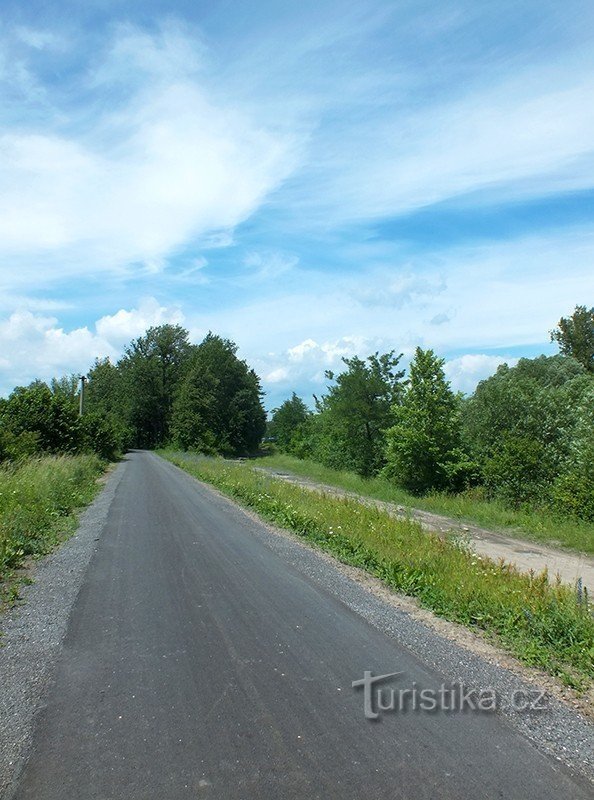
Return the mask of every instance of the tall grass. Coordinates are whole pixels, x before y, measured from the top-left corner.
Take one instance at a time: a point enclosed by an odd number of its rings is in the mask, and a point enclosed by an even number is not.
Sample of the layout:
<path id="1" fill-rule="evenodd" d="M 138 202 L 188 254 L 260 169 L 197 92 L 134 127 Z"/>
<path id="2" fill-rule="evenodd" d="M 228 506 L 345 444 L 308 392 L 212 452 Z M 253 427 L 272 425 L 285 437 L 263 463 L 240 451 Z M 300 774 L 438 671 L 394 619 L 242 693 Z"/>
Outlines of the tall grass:
<path id="1" fill-rule="evenodd" d="M 21 565 L 27 557 L 49 552 L 74 525 L 73 511 L 91 501 L 97 490 L 97 479 L 103 470 L 102 462 L 95 455 L 59 456 L 34 458 L 18 464 L 0 466 L 0 581 L 7 577 L 10 572 Z"/>
<path id="2" fill-rule="evenodd" d="M 594 555 L 594 524 L 560 516 L 547 510 L 513 509 L 501 502 L 486 499 L 480 489 L 472 490 L 458 494 L 433 493 L 422 497 L 413 496 L 386 480 L 378 477 L 366 479 L 352 473 L 330 469 L 313 461 L 305 460 L 282 454 L 258 458 L 258 465 L 288 472 L 355 493 L 380 500 L 435 513 L 504 533 L 515 538 L 525 538 Z"/>
<path id="3" fill-rule="evenodd" d="M 397 591 L 417 598 L 421 605 L 443 617 L 481 631 L 525 662 L 550 672 L 574 688 L 583 689 L 590 685 L 594 676 L 594 620 L 587 600 L 579 602 L 573 589 L 560 584 L 549 584 L 546 574 L 535 576 L 520 574 L 512 566 L 477 557 L 455 542 L 429 534 L 413 521 L 396 519 L 380 509 L 369 507 L 351 499 L 318 494 L 257 472 L 246 465 L 234 465 L 218 460 L 197 459 L 170 452 L 163 455 L 193 475 L 216 486 L 226 494 L 258 512 L 264 518 L 297 533 L 347 563 L 366 569 Z"/>

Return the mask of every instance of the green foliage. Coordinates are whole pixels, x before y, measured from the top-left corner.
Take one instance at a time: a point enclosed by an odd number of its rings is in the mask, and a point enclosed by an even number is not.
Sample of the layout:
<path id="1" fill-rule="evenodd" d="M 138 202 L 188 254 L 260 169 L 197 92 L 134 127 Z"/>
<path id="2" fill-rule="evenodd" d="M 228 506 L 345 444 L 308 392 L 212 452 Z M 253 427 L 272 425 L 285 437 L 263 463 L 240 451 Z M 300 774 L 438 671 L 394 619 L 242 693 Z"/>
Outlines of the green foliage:
<path id="1" fill-rule="evenodd" d="M 384 433 L 393 422 L 393 407 L 400 401 L 404 371 L 397 369 L 401 356 L 395 357 L 392 352 L 383 355 L 377 353 L 364 360 L 357 357 L 342 359 L 348 369 L 336 376 L 328 370 L 325 377 L 336 382 L 328 388 L 328 392 L 317 404 L 318 415 L 314 422 L 311 449 L 315 458 L 330 467 L 351 470 L 363 476 L 368 476 L 377 473 L 384 465 Z"/>
<path id="2" fill-rule="evenodd" d="M 297 533 L 345 562 L 367 570 L 396 590 L 416 597 L 421 604 L 443 617 L 485 632 L 525 662 L 550 672 L 576 688 L 585 687 L 594 676 L 594 620 L 586 606 L 577 602 L 575 592 L 569 587 L 549 584 L 546 574 L 536 576 L 522 575 L 510 566 L 477 557 L 455 544 L 425 531 L 415 522 L 396 519 L 385 512 L 349 499 L 338 499 L 310 492 L 300 487 L 266 477 L 245 466 L 231 465 L 211 460 L 189 460 L 182 455 L 168 454 L 169 459 L 198 478 L 209 482 L 269 520 Z"/>
<path id="3" fill-rule="evenodd" d="M 557 508 L 562 511 L 587 520 L 594 521 L 594 385 L 583 398 L 581 405 L 576 409 L 577 422 L 569 456 L 564 470 L 557 480 L 554 488 L 553 497 Z"/>
<path id="4" fill-rule="evenodd" d="M 192 348 L 188 339 L 188 332 L 176 324 L 149 328 L 146 333 L 131 343 L 118 365 L 121 376 L 120 394 L 121 398 L 121 412 L 133 433 L 134 445 L 141 447 L 153 447 L 167 441 L 174 400 L 176 392 L 188 369 Z"/>
<path id="5" fill-rule="evenodd" d="M 27 455 L 35 444 L 36 452 L 54 453 L 67 452 L 73 453 L 79 449 L 81 433 L 77 408 L 73 399 L 60 392 L 52 392 L 46 384 L 36 380 L 27 387 L 17 387 L 3 405 L 0 420 L 0 428 L 3 432 L 4 446 L 10 452 Z"/>
<path id="6" fill-rule="evenodd" d="M 443 370 L 444 360 L 436 357 L 433 351 L 417 348 L 410 366 L 410 379 L 401 403 L 394 408 L 395 425 L 386 432 L 387 444 L 385 475 L 393 479 L 404 488 L 416 494 L 420 494 L 432 490 L 463 488 L 473 474 L 473 465 L 461 447 L 460 401 L 451 390 Z"/>
<path id="7" fill-rule="evenodd" d="M 548 357 L 542 356 L 535 359 L 521 359 L 516 367 L 500 366 L 495 375 L 479 384 L 474 394 L 464 405 L 463 422 L 463 438 L 473 457 L 480 465 L 491 493 L 517 505 L 524 502 L 545 503 L 550 499 L 552 485 L 564 469 L 571 450 L 577 419 L 577 408 L 592 385 L 592 379 L 576 360 L 560 356 Z"/>
<path id="8" fill-rule="evenodd" d="M 194 349 L 186 374 L 174 403 L 172 425 L 172 437 L 182 448 L 229 454 L 248 454 L 257 450 L 266 427 L 266 416 L 262 404 L 262 392 L 258 376 L 246 363 L 237 356 L 237 347 L 233 342 L 209 333 L 200 345 Z"/>
<path id="9" fill-rule="evenodd" d="M 21 464 L 0 467 L 0 580 L 4 579 L 10 571 L 21 565 L 26 557 L 48 552 L 71 527 L 72 512 L 90 501 L 97 489 L 97 479 L 103 468 L 97 456 L 89 455 L 75 456 L 52 456 L 30 459 Z"/>
<path id="10" fill-rule="evenodd" d="M 122 447 L 121 435 L 114 421 L 98 412 L 91 411 L 84 414 L 81 420 L 81 449 L 87 452 L 92 452 L 106 460 L 114 460 L 121 451 Z"/>
<path id="11" fill-rule="evenodd" d="M 311 424 L 312 414 L 303 401 L 293 392 L 292 396 L 273 411 L 271 420 L 268 425 L 267 435 L 272 438 L 280 451 L 302 456 L 308 451 L 308 438 L 311 432 Z"/>
<path id="12" fill-rule="evenodd" d="M 526 436 L 509 436 L 502 439 L 500 444 L 486 461 L 484 467 L 485 484 L 492 492 L 513 505 L 538 501 L 542 501 L 544 490 L 550 477 L 550 469 L 547 464 L 544 444 Z"/>
<path id="13" fill-rule="evenodd" d="M 487 497 L 483 486 L 476 486 L 461 492 L 431 492 L 421 496 L 413 495 L 382 475 L 364 479 L 354 473 L 334 470 L 311 460 L 305 460 L 284 454 L 276 454 L 260 459 L 258 463 L 262 466 L 305 477 L 323 485 L 339 488 L 357 495 L 438 514 L 461 523 L 473 523 L 486 528 L 503 532 L 508 536 L 562 546 L 594 555 L 594 523 L 567 516 L 567 511 L 527 506 L 513 507 L 501 500 Z"/>
<path id="14" fill-rule="evenodd" d="M 18 434 L 14 434 L 13 432 L 2 427 L 0 422 L 0 463 L 4 461 L 21 461 L 40 452 L 39 439 L 39 433 L 32 431 L 23 431 Z"/>
<path id="15" fill-rule="evenodd" d="M 567 318 L 561 318 L 556 329 L 551 332 L 551 341 L 557 341 L 562 355 L 571 356 L 590 372 L 594 372 L 594 307 L 589 309 L 585 306 L 578 305 L 571 316 Z"/>

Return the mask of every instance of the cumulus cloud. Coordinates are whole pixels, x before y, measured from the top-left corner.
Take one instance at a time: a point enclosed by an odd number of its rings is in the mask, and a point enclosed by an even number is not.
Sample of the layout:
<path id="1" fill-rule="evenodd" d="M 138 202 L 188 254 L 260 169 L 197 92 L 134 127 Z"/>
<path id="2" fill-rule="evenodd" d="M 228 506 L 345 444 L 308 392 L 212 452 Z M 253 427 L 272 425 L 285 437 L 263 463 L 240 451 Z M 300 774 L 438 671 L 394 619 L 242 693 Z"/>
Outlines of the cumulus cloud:
<path id="1" fill-rule="evenodd" d="M 341 359 L 357 355 L 365 357 L 384 346 L 383 342 L 358 336 L 346 336 L 333 340 L 318 342 L 310 338 L 288 348 L 284 352 L 270 354 L 265 358 L 256 358 L 255 361 L 263 377 L 263 386 L 271 390 L 275 403 L 283 393 L 288 394 L 292 390 L 307 395 L 318 392 L 328 383 L 325 374 L 326 370 L 334 370 L 340 372 L 344 366 Z"/>
<path id="2" fill-rule="evenodd" d="M 518 362 L 518 358 L 508 358 L 495 355 L 475 354 L 467 354 L 446 362 L 444 369 L 447 378 L 450 382 L 454 391 L 461 391 L 467 394 L 472 393 L 480 381 L 493 375 L 499 366 L 505 363 L 512 367 Z"/>
<path id="3" fill-rule="evenodd" d="M 148 328 L 168 323 L 183 325 L 185 318 L 179 307 L 165 307 L 160 305 L 155 298 L 146 298 L 140 303 L 139 307 L 128 310 L 120 309 L 115 314 L 102 317 L 96 323 L 96 331 L 99 336 L 120 347 L 143 334 Z"/>
<path id="4" fill-rule="evenodd" d="M 132 339 L 142 334 L 149 327 L 166 323 L 182 323 L 184 318 L 179 309 L 160 306 L 154 298 L 147 298 L 137 308 L 121 309 L 112 315 L 103 317 L 96 322 L 93 329 L 83 326 L 66 332 L 55 317 L 34 313 L 28 310 L 15 312 L 5 319 L 0 319 L 0 395 L 6 395 L 17 385 L 24 385 L 36 378 L 48 380 L 59 375 L 87 371 L 96 358 L 108 357 L 115 359 L 120 355 L 124 346 Z"/>
<path id="5" fill-rule="evenodd" d="M 105 339 L 90 331 L 86 326 L 66 332 L 54 317 L 36 315 L 29 311 L 14 312 L 6 319 L 0 321 L 0 352 L 4 353 L 0 367 L 0 394 L 7 394 L 17 385 L 27 384 L 36 378 L 47 380 L 62 374 L 76 372 L 86 372 L 95 357 L 115 356 L 116 352 L 112 345 Z"/>

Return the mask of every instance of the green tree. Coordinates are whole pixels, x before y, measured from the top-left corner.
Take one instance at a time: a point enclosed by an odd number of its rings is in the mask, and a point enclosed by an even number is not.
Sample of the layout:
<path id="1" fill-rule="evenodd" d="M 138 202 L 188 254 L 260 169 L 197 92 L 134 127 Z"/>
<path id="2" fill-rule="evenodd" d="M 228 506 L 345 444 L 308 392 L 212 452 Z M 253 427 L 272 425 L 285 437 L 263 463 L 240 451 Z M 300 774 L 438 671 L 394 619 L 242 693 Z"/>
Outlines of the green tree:
<path id="1" fill-rule="evenodd" d="M 173 436 L 182 447 L 199 449 L 206 448 L 229 454 L 246 454 L 256 451 L 266 428 L 266 416 L 262 403 L 262 392 L 258 376 L 246 363 L 237 357 L 237 345 L 210 332 L 192 354 L 191 362 L 176 399 L 174 410 Z"/>
<path id="2" fill-rule="evenodd" d="M 97 359 L 89 371 L 87 384 L 85 390 L 85 411 L 83 418 L 86 445 L 104 457 L 110 458 L 134 445 L 134 432 L 129 424 L 130 408 L 130 401 L 125 390 L 123 370 L 111 363 L 109 358 Z"/>
<path id="3" fill-rule="evenodd" d="M 35 441 L 35 451 L 56 453 L 77 451 L 81 446 L 81 430 L 76 401 L 61 392 L 52 392 L 46 383 L 35 381 L 28 386 L 15 388 L 3 406 L 1 423 L 5 437 L 9 437 L 13 447 L 19 447 L 19 441 L 28 453 Z"/>
<path id="4" fill-rule="evenodd" d="M 52 378 L 50 384 L 50 388 L 53 394 L 61 395 L 75 405 L 78 404 L 80 388 L 80 376 L 76 374 L 70 374 L 59 378 Z"/>
<path id="5" fill-rule="evenodd" d="M 570 317 L 560 319 L 557 328 L 551 331 L 551 341 L 557 341 L 562 355 L 571 356 L 590 372 L 594 372 L 594 307 L 589 309 L 585 306 L 577 306 Z"/>
<path id="6" fill-rule="evenodd" d="M 594 385 L 584 395 L 576 413 L 577 420 L 567 462 L 557 480 L 553 490 L 553 500 L 558 509 L 564 512 L 594 522 Z"/>
<path id="7" fill-rule="evenodd" d="M 365 360 L 355 357 L 342 359 L 347 369 L 336 376 L 330 370 L 326 374 L 327 379 L 335 381 L 334 385 L 328 387 L 328 393 L 316 403 L 318 412 L 313 427 L 314 457 L 330 467 L 354 471 L 363 476 L 370 476 L 378 472 L 384 464 L 384 433 L 393 422 L 393 408 L 401 400 L 403 371 L 397 369 L 401 356 L 396 356 L 391 352 L 383 355 L 376 353 Z"/>
<path id="8" fill-rule="evenodd" d="M 480 465 L 490 492 L 514 503 L 532 502 L 543 503 L 548 501 L 553 483 L 567 460 L 577 420 L 576 410 L 592 382 L 582 365 L 573 359 L 562 356 L 541 356 L 535 359 L 521 359 L 516 367 L 501 366 L 494 375 L 479 384 L 473 396 L 465 403 L 463 422 L 464 439 L 473 457 Z"/>
<path id="9" fill-rule="evenodd" d="M 402 403 L 394 408 L 395 423 L 387 432 L 387 461 L 384 474 L 409 491 L 419 494 L 432 489 L 440 490 L 458 487 L 472 471 L 472 465 L 461 449 L 460 401 L 452 391 L 443 371 L 444 361 L 436 356 L 433 351 L 417 348 L 410 366 L 410 378 Z"/>
<path id="10" fill-rule="evenodd" d="M 274 439 L 277 446 L 280 450 L 297 455 L 303 455 L 304 443 L 310 431 L 310 425 L 312 414 L 302 399 L 293 392 L 291 397 L 285 401 L 277 408 L 273 410 L 271 419 L 268 426 L 268 435 Z"/>
<path id="11" fill-rule="evenodd" d="M 175 445 L 185 450 L 195 450 L 207 454 L 213 454 L 217 452 L 217 441 L 212 427 L 212 421 L 216 413 L 217 391 L 218 382 L 214 375 L 207 369 L 197 370 L 191 368 L 187 376 L 181 385 L 174 401 L 172 421 L 172 438 Z"/>
<path id="12" fill-rule="evenodd" d="M 168 439 L 174 399 L 178 388 L 186 373 L 193 348 L 188 339 L 188 331 L 177 325 L 163 325 L 147 329 L 145 334 L 132 342 L 118 364 L 122 377 L 122 413 L 133 432 L 134 444 L 143 447 L 154 447 L 165 443 Z"/>

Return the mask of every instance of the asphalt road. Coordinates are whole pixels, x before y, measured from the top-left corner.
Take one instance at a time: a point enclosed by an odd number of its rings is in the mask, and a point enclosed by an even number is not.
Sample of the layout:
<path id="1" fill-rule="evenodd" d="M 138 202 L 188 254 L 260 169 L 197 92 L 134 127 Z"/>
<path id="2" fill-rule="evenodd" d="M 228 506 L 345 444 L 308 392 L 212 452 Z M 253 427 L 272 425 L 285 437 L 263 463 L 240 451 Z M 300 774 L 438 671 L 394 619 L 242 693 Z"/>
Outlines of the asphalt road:
<path id="1" fill-rule="evenodd" d="M 132 453 L 72 614 L 54 680 L 37 719 L 32 750 L 13 796 L 38 800 L 176 800 L 180 798 L 275 798 L 382 798 L 478 800 L 484 798 L 579 800 L 592 797 L 591 787 L 542 754 L 498 714 L 429 712 L 386 713 L 378 723 L 364 719 L 362 694 L 350 685 L 368 669 L 377 674 L 401 671 L 397 685 L 434 689 L 450 676 L 437 673 L 345 605 L 339 598 L 286 561 L 256 534 L 258 525 L 215 494 L 152 453 Z"/>

